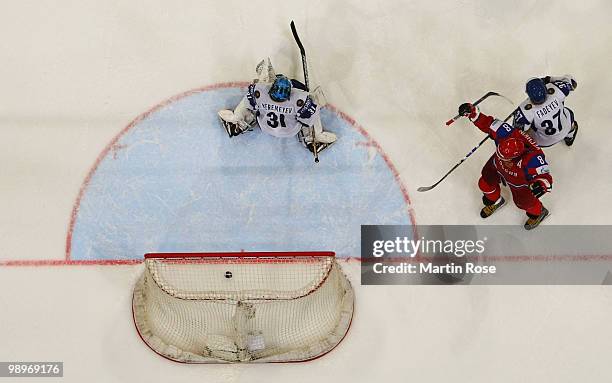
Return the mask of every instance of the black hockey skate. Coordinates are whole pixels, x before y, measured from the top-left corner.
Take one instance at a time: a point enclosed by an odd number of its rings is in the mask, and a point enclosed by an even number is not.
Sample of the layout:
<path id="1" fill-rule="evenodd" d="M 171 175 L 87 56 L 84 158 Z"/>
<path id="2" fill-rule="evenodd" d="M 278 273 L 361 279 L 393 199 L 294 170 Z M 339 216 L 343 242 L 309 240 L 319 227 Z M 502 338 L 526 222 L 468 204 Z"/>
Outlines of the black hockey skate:
<path id="1" fill-rule="evenodd" d="M 549 211 L 544 207 L 542 207 L 542 211 L 540 215 L 536 217 L 529 217 L 525 224 L 524 223 L 524 228 L 527 230 L 531 230 L 535 228 L 549 215 Z"/>
<path id="2" fill-rule="evenodd" d="M 578 129 L 578 125 L 577 121 L 573 121 L 573 126 L 570 132 L 574 132 L 573 136 L 571 138 L 565 137 L 564 140 L 565 144 L 569 147 L 571 147 L 572 146 L 577 135 Z"/>
<path id="3" fill-rule="evenodd" d="M 492 202 L 485 197 L 483 195 L 483 202 L 486 206 L 481 209 L 480 216 L 483 218 L 487 218 L 504 205 L 505 205 L 506 200 L 502 197 L 501 196 L 497 203 L 493 202 Z"/>

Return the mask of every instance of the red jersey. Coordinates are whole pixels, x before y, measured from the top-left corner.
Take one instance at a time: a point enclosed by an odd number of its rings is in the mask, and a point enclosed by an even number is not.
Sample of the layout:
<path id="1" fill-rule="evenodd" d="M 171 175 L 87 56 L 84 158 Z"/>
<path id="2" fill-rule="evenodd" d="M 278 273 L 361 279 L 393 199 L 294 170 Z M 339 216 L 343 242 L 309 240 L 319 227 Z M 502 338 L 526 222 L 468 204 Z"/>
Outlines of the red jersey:
<path id="1" fill-rule="evenodd" d="M 527 187 L 536 180 L 542 180 L 547 186 L 549 190 L 552 186 L 553 180 L 543 152 L 532 138 L 523 132 L 502 121 L 481 113 L 473 123 L 482 131 L 488 134 L 495 142 L 497 147 L 500 141 L 510 137 L 516 138 L 522 141 L 525 146 L 525 151 L 521 156 L 509 161 L 503 161 L 495 154 L 493 161 L 498 173 L 505 181 L 509 186 L 520 188 Z"/>

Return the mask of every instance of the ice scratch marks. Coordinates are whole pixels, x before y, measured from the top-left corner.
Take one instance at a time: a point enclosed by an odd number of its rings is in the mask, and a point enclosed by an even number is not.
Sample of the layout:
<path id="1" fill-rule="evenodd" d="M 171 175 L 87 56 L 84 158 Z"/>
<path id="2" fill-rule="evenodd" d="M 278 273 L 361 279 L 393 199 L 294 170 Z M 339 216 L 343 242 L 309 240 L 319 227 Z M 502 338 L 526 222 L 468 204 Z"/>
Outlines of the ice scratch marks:
<path id="1" fill-rule="evenodd" d="M 378 148 L 376 144 L 372 141 L 360 141 L 355 143 L 356 148 L 357 147 L 365 147 L 367 151 L 367 164 L 370 165 L 372 164 L 375 158 L 378 154 Z"/>

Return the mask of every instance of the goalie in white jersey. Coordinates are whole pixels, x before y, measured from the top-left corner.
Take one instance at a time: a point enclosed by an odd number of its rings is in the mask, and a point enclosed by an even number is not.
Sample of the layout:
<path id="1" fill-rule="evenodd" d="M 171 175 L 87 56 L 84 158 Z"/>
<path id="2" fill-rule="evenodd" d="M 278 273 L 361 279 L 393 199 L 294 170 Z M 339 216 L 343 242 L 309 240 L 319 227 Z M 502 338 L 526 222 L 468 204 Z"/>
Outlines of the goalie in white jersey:
<path id="1" fill-rule="evenodd" d="M 564 105 L 565 98 L 577 87 L 577 82 L 569 75 L 560 77 L 531 78 L 526 85 L 526 92 L 529 98 L 522 102 L 517 109 L 514 116 L 514 126 L 528 132 L 540 147 L 549 147 L 563 140 L 570 147 L 573 143 L 578 130 L 578 125 L 575 120 L 573 111 Z"/>
<path id="2" fill-rule="evenodd" d="M 274 75 L 268 60 L 268 72 L 263 74 L 274 79 L 272 83 L 261 80 L 261 63 L 258 67 L 259 80 L 249 85 L 247 93 L 234 111 L 228 110 L 222 110 L 218 113 L 221 120 L 230 137 L 236 136 L 245 132 L 257 121 L 262 131 L 273 136 L 282 138 L 296 136 L 312 152 L 314 140 L 318 153 L 335 142 L 337 136 L 330 132 L 324 132 L 321 124 L 319 110 L 315 96 L 310 94 L 305 86 L 297 80 L 291 80 L 282 74 Z"/>

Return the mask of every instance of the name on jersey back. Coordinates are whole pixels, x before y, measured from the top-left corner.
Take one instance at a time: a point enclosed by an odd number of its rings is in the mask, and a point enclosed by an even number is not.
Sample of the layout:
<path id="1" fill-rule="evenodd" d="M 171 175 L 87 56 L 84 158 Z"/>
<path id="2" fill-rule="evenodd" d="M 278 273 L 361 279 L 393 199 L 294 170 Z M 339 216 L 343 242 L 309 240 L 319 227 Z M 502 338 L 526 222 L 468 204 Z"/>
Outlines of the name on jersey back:
<path id="1" fill-rule="evenodd" d="M 542 118 L 548 114 L 551 113 L 559 108 L 559 101 L 555 99 L 549 104 L 536 111 L 538 118 Z"/>
<path id="2" fill-rule="evenodd" d="M 261 106 L 264 109 L 270 111 L 275 111 L 279 113 L 288 114 L 292 114 L 293 112 L 293 107 L 286 107 L 273 104 L 266 103 L 262 103 Z"/>

